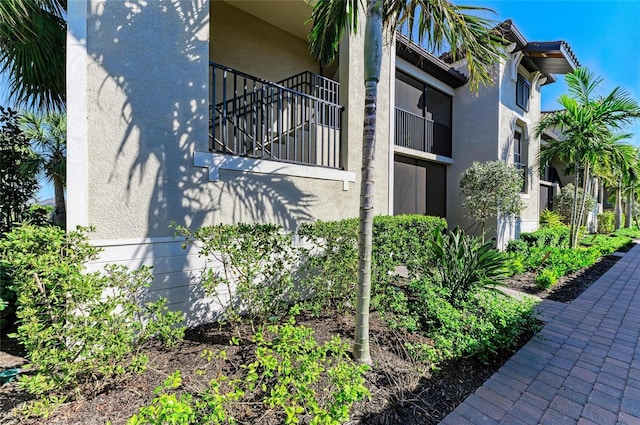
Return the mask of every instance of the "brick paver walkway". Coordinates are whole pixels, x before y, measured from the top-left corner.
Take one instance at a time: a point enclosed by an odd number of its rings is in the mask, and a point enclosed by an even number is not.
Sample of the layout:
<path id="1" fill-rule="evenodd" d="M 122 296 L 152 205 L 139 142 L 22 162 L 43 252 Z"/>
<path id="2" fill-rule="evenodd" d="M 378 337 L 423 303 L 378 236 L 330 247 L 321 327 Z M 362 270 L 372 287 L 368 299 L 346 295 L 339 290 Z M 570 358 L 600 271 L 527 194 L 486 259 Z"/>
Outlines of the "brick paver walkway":
<path id="1" fill-rule="evenodd" d="M 543 320 L 548 322 L 542 331 L 506 362 L 507 363 L 440 423 L 445 425 L 484 424 L 512 424 L 516 425 L 547 424 L 640 425 L 640 345 L 638 341 L 640 334 L 640 245 L 636 245 L 609 270 L 579 297 L 568 305 L 545 300 L 540 305 Z"/>

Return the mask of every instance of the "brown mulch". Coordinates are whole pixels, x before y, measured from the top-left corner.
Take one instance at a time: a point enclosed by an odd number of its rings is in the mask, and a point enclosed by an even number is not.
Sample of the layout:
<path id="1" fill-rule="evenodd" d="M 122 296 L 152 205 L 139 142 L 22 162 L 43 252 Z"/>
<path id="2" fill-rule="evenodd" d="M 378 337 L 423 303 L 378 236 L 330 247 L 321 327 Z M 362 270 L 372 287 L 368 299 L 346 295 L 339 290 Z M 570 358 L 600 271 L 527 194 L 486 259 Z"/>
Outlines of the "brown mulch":
<path id="1" fill-rule="evenodd" d="M 90 425 L 105 424 L 108 420 L 114 425 L 123 425 L 142 405 L 148 405 L 153 398 L 153 390 L 163 382 L 168 375 L 179 369 L 182 373 L 184 388 L 201 389 L 209 379 L 222 374 L 232 377 L 238 365 L 252 361 L 252 344 L 244 339 L 237 347 L 227 345 L 232 335 L 230 330 L 211 324 L 189 329 L 184 342 L 173 350 L 154 345 L 145 348 L 151 362 L 147 372 L 112 384 L 98 394 L 86 396 L 82 399 L 66 403 L 59 408 L 47 419 L 25 419 L 12 413 L 12 409 L 31 398 L 13 382 L 0 386 L 0 424 L 85 424 Z M 358 403 L 352 409 L 352 423 L 373 425 L 392 424 L 418 425 L 438 423 L 497 370 L 509 357 L 509 353 L 486 364 L 474 358 L 461 359 L 441 365 L 438 370 L 419 370 L 403 347 L 403 342 L 420 337 L 398 333 L 387 328 L 374 313 L 371 319 L 371 349 L 375 365 L 366 375 L 367 385 L 372 395 L 370 400 Z M 507 284 L 512 288 L 558 301 L 569 302 L 574 299 L 620 258 L 612 255 L 603 258 L 595 265 L 563 279 L 551 290 L 539 291 L 535 286 L 533 273 L 512 278 Z M 334 315 L 319 318 L 307 317 L 298 322 L 314 328 L 316 338 L 320 341 L 328 340 L 335 334 L 347 341 L 353 337 L 354 325 L 352 317 Z M 284 423 L 282 417 L 269 410 L 261 410 L 261 406 L 248 403 L 233 411 L 240 424 L 261 424 L 272 425 Z M 0 343 L 0 362 L 4 359 L 12 364 L 2 364 L 3 367 L 13 366 L 17 357 L 23 354 L 15 343 L 2 339 Z M 226 351 L 229 362 L 208 361 L 202 355 L 204 349 Z"/>

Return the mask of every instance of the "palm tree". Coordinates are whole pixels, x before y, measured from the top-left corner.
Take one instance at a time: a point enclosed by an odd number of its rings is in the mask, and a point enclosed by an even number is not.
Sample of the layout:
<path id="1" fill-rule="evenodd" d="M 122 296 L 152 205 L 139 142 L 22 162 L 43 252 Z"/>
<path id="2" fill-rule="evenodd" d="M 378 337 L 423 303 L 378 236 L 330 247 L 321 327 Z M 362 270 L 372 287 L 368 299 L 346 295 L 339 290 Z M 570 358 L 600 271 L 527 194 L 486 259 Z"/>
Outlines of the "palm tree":
<path id="1" fill-rule="evenodd" d="M 620 164 L 621 153 L 616 138 L 611 135 L 635 118 L 640 117 L 640 108 L 635 100 L 630 97 L 628 93 L 618 87 L 605 97 L 595 97 L 594 93 L 603 80 L 584 68 L 578 68 L 565 77 L 570 95 L 561 95 L 557 100 L 564 109 L 542 116 L 535 130 L 537 138 L 545 130 L 553 128 L 560 130 L 563 139 L 551 141 L 540 150 L 539 161 L 541 165 L 555 157 L 567 164 L 572 164 L 575 172 L 575 181 L 574 204 L 570 220 L 571 236 L 571 246 L 576 247 L 578 239 L 578 232 L 591 179 L 593 166 L 604 157 L 609 157 L 613 164 Z M 584 191 L 580 201 L 577 193 L 581 182 Z"/>
<path id="2" fill-rule="evenodd" d="M 66 225 L 66 213 L 64 193 L 66 185 L 66 114 L 53 111 L 43 114 L 38 114 L 27 112 L 20 117 L 19 123 L 25 137 L 30 140 L 33 153 L 32 159 L 24 164 L 26 170 L 34 174 L 39 174 L 54 184 L 55 204 L 54 223 L 64 229 Z"/>
<path id="3" fill-rule="evenodd" d="M 626 186 L 625 190 L 627 195 L 626 208 L 625 227 L 628 228 L 632 227 L 633 213 L 636 194 L 638 186 L 638 182 L 640 179 L 640 149 L 635 146 L 630 163 L 629 172 L 627 173 Z"/>
<path id="4" fill-rule="evenodd" d="M 610 185 L 615 185 L 616 188 L 615 205 L 614 213 L 615 215 L 614 227 L 616 231 L 621 227 L 622 215 L 622 195 L 626 188 L 637 178 L 636 162 L 636 148 L 631 145 L 618 143 L 620 140 L 630 138 L 631 134 L 620 135 L 614 136 L 609 143 L 611 147 L 608 152 L 608 155 L 602 157 L 601 161 L 610 167 L 609 178 Z"/>
<path id="5" fill-rule="evenodd" d="M 332 63 L 338 51 L 338 45 L 346 30 L 357 31 L 361 12 L 367 16 L 364 36 L 365 100 L 364 106 L 362 176 L 360 197 L 358 298 L 356 316 L 356 331 L 354 343 L 354 359 L 364 363 L 371 363 L 369 348 L 369 307 L 371 284 L 371 265 L 374 179 L 373 168 L 375 141 L 377 90 L 380 73 L 382 55 L 383 33 L 394 36 L 396 30 L 406 23 L 411 35 L 417 31 L 419 41 L 423 41 L 435 49 L 441 49 L 445 43 L 451 50 L 452 57 L 457 59 L 466 58 L 471 88 L 476 90 L 480 84 L 493 84 L 491 69 L 499 58 L 503 41 L 496 33 L 490 30 L 491 21 L 464 13 L 470 10 L 488 10 L 454 5 L 446 0 L 434 0 L 427 2 L 420 0 L 367 0 L 364 12 L 362 0 L 319 0 L 314 8 L 311 19 L 313 23 L 309 38 L 311 54 L 323 64 Z"/>
<path id="6" fill-rule="evenodd" d="M 598 161 L 592 165 L 593 176 L 601 180 L 603 184 L 610 188 L 616 187 L 615 214 L 615 225 L 617 230 L 620 226 L 622 213 L 622 200 L 623 188 L 630 186 L 637 177 L 638 173 L 637 166 L 637 153 L 635 148 L 628 144 L 620 143 L 622 140 L 630 138 L 632 134 L 622 134 L 620 135 L 613 135 L 604 142 L 604 149 Z"/>
<path id="7" fill-rule="evenodd" d="M 9 85 L 9 98 L 17 105 L 33 109 L 50 110 L 64 108 L 66 87 L 66 59 L 65 55 L 66 37 L 66 12 L 67 0 L 1 0 L 0 5 L 0 71 L 7 77 Z"/>

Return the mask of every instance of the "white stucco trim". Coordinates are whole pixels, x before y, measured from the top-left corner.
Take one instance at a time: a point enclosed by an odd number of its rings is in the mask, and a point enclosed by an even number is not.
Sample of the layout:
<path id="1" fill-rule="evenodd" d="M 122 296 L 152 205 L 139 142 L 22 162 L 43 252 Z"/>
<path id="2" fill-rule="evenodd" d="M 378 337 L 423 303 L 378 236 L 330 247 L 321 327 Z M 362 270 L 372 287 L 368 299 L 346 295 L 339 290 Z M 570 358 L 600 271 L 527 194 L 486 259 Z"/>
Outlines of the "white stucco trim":
<path id="1" fill-rule="evenodd" d="M 388 215 L 393 215 L 394 207 L 395 185 L 395 165 L 394 158 L 395 154 L 394 150 L 395 140 L 395 119 L 389 119 L 389 126 L 388 141 L 389 145 L 388 156 L 388 189 L 387 193 L 388 201 Z M 395 109 L 395 81 L 397 54 L 390 54 L 389 67 L 390 84 L 389 85 L 390 115 L 395 116 L 393 112 Z M 396 51 L 396 37 L 392 37 L 392 45 L 388 48 L 391 53 Z"/>
<path id="2" fill-rule="evenodd" d="M 514 53 L 512 58 L 511 67 L 511 78 L 512 82 L 517 82 L 518 72 L 520 63 L 524 55 L 522 51 L 517 51 L 519 52 Z"/>
<path id="3" fill-rule="evenodd" d="M 439 80 L 402 58 L 396 57 L 395 68 L 411 76 L 420 80 L 450 96 L 455 98 L 455 91 L 453 88 Z"/>
<path id="4" fill-rule="evenodd" d="M 170 237 L 142 238 L 130 238 L 108 239 L 98 239 L 90 240 L 90 243 L 95 246 L 106 247 L 116 246 L 139 245 L 154 244 L 159 243 L 182 242 L 186 239 L 182 237 L 174 237 L 168 236 Z"/>
<path id="5" fill-rule="evenodd" d="M 229 170 L 249 173 L 270 174 L 326 180 L 343 182 L 343 191 L 348 191 L 349 183 L 356 183 L 356 176 L 355 172 L 312 166 L 285 163 L 274 161 L 258 159 L 206 152 L 200 152 L 196 151 L 194 154 L 194 166 L 208 168 L 209 176 L 209 181 L 219 181 L 219 174 L 220 170 Z"/>
<path id="6" fill-rule="evenodd" d="M 394 146 L 394 153 L 414 158 L 426 160 L 426 161 L 444 164 L 450 165 L 454 163 L 453 159 L 445 156 L 429 153 L 424 152 L 404 147 L 398 146 Z"/>
<path id="7" fill-rule="evenodd" d="M 72 229 L 79 225 L 88 226 L 88 154 L 87 137 L 88 131 L 87 88 L 87 0 L 75 0 L 68 2 L 67 61 L 67 120 L 69 124 L 67 132 L 67 197 L 68 201 L 67 210 L 67 228 Z"/>

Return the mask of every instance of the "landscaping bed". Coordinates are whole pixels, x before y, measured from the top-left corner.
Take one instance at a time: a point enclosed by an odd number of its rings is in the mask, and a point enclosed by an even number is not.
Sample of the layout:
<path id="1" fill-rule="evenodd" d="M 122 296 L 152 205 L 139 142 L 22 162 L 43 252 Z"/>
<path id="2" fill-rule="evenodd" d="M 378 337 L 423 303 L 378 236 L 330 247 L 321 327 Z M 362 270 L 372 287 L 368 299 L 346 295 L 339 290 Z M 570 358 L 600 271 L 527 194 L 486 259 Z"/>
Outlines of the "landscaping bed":
<path id="1" fill-rule="evenodd" d="M 416 364 L 407 359 L 407 354 L 402 348 L 402 343 L 408 336 L 388 329 L 381 320 L 374 315 L 371 322 L 372 356 L 376 364 L 366 375 L 366 384 L 371 392 L 371 399 L 355 404 L 351 410 L 352 423 L 375 424 L 436 424 L 495 372 L 507 358 L 497 358 L 486 364 L 472 358 L 448 362 L 435 371 L 420 371 L 416 369 Z M 150 345 L 144 348 L 150 359 L 149 370 L 144 374 L 134 376 L 109 387 L 99 394 L 65 404 L 58 408 L 47 420 L 40 418 L 27 419 L 11 416 L 9 411 L 20 403 L 29 399 L 29 395 L 19 389 L 14 381 L 0 387 L 0 422 L 4 424 L 78 424 L 95 425 L 110 422 L 114 425 L 123 424 L 142 406 L 150 403 L 154 396 L 152 391 L 177 369 L 182 370 L 185 387 L 196 379 L 188 372 L 205 367 L 207 363 L 202 357 L 203 349 L 226 350 L 229 362 L 239 364 L 246 362 L 251 354 L 247 346 L 241 345 L 230 350 L 226 343 L 233 336 L 228 329 L 221 329 L 214 324 L 188 330 L 183 343 L 173 349 Z M 352 317 L 340 316 L 304 319 L 299 323 L 313 327 L 317 340 L 328 340 L 334 335 L 341 335 L 346 341 L 352 337 L 354 325 Z M 243 410 L 234 412 L 239 423 L 276 425 L 281 423 L 279 419 L 268 411 L 258 411 L 248 402 Z M 217 368 L 213 365 L 208 365 L 213 371 Z"/>
<path id="2" fill-rule="evenodd" d="M 535 280 L 536 276 L 536 272 L 528 272 L 517 275 L 510 278 L 505 281 L 506 286 L 512 289 L 542 298 L 560 302 L 569 303 L 575 299 L 620 259 L 619 255 L 612 254 L 600 258 L 594 265 L 562 277 L 558 281 L 555 285 L 546 289 L 542 289 L 537 286 Z"/>
<path id="3" fill-rule="evenodd" d="M 507 360 L 508 355 L 483 363 L 474 358 L 461 359 L 447 362 L 434 371 L 418 371 L 402 347 L 405 340 L 412 337 L 390 329 L 374 314 L 371 321 L 372 355 L 376 363 L 373 369 L 366 373 L 366 383 L 372 394 L 370 400 L 356 403 L 352 409 L 352 423 L 373 424 L 436 424 L 473 392 Z M 151 402 L 153 391 L 170 374 L 179 369 L 184 372 L 185 382 L 189 376 L 186 372 L 202 368 L 205 363 L 201 354 L 204 349 L 226 349 L 231 363 L 241 364 L 251 354 L 245 345 L 229 349 L 227 342 L 232 336 L 229 330 L 213 325 L 206 325 L 188 330 L 184 341 L 177 348 L 167 349 L 158 344 L 144 347 L 151 359 L 148 373 L 134 376 L 111 386 L 99 394 L 63 405 L 47 419 L 37 418 L 30 420 L 10 416 L 9 411 L 21 402 L 29 399 L 29 395 L 19 389 L 14 381 L 0 387 L 0 410 L 2 414 L 0 421 L 4 424 L 105 424 L 108 420 L 114 425 L 123 424 L 142 406 Z M 507 286 L 542 297 L 569 303 L 620 259 L 615 254 L 605 257 L 593 266 L 563 278 L 552 290 L 540 291 L 536 288 L 533 273 L 528 273 L 511 278 Z M 353 318 L 348 316 L 306 318 L 299 323 L 312 327 L 318 340 L 328 340 L 333 335 L 339 335 L 348 342 L 353 334 Z M 238 414 L 239 423 L 276 424 L 275 418 L 267 412 L 254 412 L 248 404 L 246 412 Z M 8 347 L 2 346 L 20 356 L 19 346 L 13 344 Z"/>
<path id="4" fill-rule="evenodd" d="M 568 303 L 612 265 L 615 257 L 607 257 L 588 268 L 575 267 L 577 262 L 595 257 L 595 247 L 581 257 L 555 249 L 552 257 L 541 252 L 557 244 L 541 239 L 563 234 L 557 231 L 543 231 L 529 237 L 536 247 L 517 245 L 517 251 L 504 255 L 458 229 L 444 233 L 441 221 L 421 216 L 377 219 L 374 265 L 376 284 L 372 298 L 370 329 L 372 367 L 366 370 L 350 360 L 350 346 L 354 337 L 355 221 L 316 224 L 304 234 L 325 249 L 293 257 L 289 239 L 274 226 L 221 226 L 184 233 L 188 241 L 204 240 L 212 253 L 225 252 L 236 258 L 234 274 L 251 277 L 237 284 L 248 313 L 241 316 L 231 303 L 223 312 L 226 325 L 212 324 L 187 329 L 181 342 L 182 329 L 172 326 L 179 317 L 166 311 L 162 298 L 144 306 L 119 297 L 123 290 L 135 295 L 150 282 L 149 270 L 108 269 L 105 275 L 81 274 L 85 256 L 72 256 L 80 248 L 92 253 L 83 233 L 65 234 L 54 229 L 23 228 L 27 241 L 49 239 L 52 243 L 32 245 L 13 235 L 5 244 L 5 255 L 14 261 L 17 293 L 31 296 L 20 296 L 22 325 L 16 330 L 30 349 L 35 370 L 23 374 L 20 388 L 14 381 L 0 387 L 0 422 L 11 424 L 89 424 L 224 423 L 257 424 L 310 423 L 312 419 L 325 423 L 404 424 L 436 424 L 472 393 L 540 328 L 531 299 L 509 298 L 484 289 L 503 274 L 505 263 L 534 270 L 524 251 L 544 256 L 540 264 L 579 272 L 558 280 L 544 292 L 531 271 L 510 279 L 508 284 L 544 298 L 561 297 Z M 313 296 L 292 308 L 285 299 L 296 288 L 283 266 L 292 260 L 304 262 L 302 283 Z M 208 274 L 210 289 L 229 284 L 218 275 Z M 116 285 L 121 289 L 105 302 L 100 289 Z M 608 247 L 620 240 L 592 237 L 590 243 Z M 19 345 L 4 344 L 0 348 L 22 356 Z M 75 313 L 74 304 L 94 315 L 88 320 Z M 58 296 L 58 282 L 76 282 Z M 28 405 L 30 418 L 11 409 Z M 46 253 L 33 247 L 62 245 Z M 393 272 L 401 264 L 406 265 L 407 276 Z M 23 323 L 33 316 L 38 326 L 28 327 Z M 46 277 L 47 290 L 42 292 L 40 276 Z M 29 262 L 46 254 L 48 262 Z M 29 255 L 13 257 L 19 248 Z M 64 343 L 82 337 L 83 344 Z M 262 273 L 247 274 L 257 265 Z M 14 361 L 11 357 L 0 355 L 0 361 Z M 124 320 L 121 311 L 134 313 Z M 221 241 L 231 241 L 225 246 L 213 246 Z M 3 368 L 21 365 L 4 363 Z M 265 258 L 279 261 L 255 262 Z M 276 250 L 256 252 L 264 247 Z"/>

